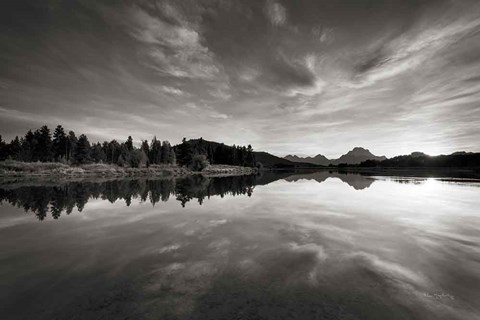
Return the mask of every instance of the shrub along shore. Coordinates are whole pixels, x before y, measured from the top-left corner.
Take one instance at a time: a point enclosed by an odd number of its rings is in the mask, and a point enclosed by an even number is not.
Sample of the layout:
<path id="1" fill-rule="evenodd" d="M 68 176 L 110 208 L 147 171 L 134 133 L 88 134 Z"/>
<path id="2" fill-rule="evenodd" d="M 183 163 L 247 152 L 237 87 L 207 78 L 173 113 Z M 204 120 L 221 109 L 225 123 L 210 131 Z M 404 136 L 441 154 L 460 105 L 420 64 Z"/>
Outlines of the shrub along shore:
<path id="1" fill-rule="evenodd" d="M 73 166 L 57 162 L 25 162 L 10 160 L 0 162 L 0 177 L 44 177 L 48 176 L 69 177 L 118 177 L 139 176 L 146 177 L 150 176 L 155 177 L 177 177 L 195 174 L 201 174 L 205 176 L 221 176 L 244 175 L 256 174 L 257 168 L 226 165 L 208 165 L 200 171 L 195 171 L 189 168 L 166 164 L 158 164 L 136 168 L 128 167 L 122 167 L 117 165 L 100 163 L 79 165 Z"/>

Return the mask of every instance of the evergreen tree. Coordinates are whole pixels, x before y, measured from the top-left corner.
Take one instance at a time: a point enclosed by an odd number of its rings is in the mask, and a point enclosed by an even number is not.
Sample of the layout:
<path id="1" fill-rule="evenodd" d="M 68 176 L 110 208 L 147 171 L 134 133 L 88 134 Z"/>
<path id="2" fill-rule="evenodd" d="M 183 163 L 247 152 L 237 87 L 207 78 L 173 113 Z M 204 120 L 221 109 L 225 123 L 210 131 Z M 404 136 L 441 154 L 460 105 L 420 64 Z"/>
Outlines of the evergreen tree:
<path id="1" fill-rule="evenodd" d="M 150 150 L 149 145 L 147 140 L 143 140 L 141 146 L 141 150 L 147 155 L 149 154 Z"/>
<path id="2" fill-rule="evenodd" d="M 75 154 L 75 161 L 80 164 L 84 164 L 90 161 L 91 160 L 90 155 L 91 150 L 90 149 L 90 144 L 86 135 L 82 134 L 83 135 L 80 135 L 76 145 Z"/>
<path id="3" fill-rule="evenodd" d="M 128 136 L 126 143 L 125 141 L 125 145 L 126 149 L 130 152 L 133 151 L 133 140 L 131 136 Z"/>
<path id="4" fill-rule="evenodd" d="M 44 161 L 42 162 L 52 161 L 53 159 L 52 143 L 50 131 L 47 126 L 42 126 L 40 129 L 35 131 L 34 135 L 37 141 L 37 143 L 34 150 L 35 160 Z"/>
<path id="5" fill-rule="evenodd" d="M 33 161 L 34 161 L 34 152 L 36 144 L 36 140 L 34 135 L 32 131 L 30 130 L 26 133 L 25 137 L 21 143 L 22 149 L 20 158 L 24 161 L 28 162 Z"/>
<path id="6" fill-rule="evenodd" d="M 172 152 L 170 144 L 168 141 L 163 141 L 161 151 L 161 162 L 167 164 L 169 163 L 170 159 L 170 153 Z"/>
<path id="7" fill-rule="evenodd" d="M 10 143 L 8 147 L 8 153 L 11 158 L 15 160 L 20 160 L 21 150 L 21 143 L 17 135 Z"/>
<path id="8" fill-rule="evenodd" d="M 193 151 L 191 146 L 189 142 L 186 141 L 186 138 L 183 138 L 181 144 L 177 146 L 176 153 L 176 155 L 177 163 L 183 166 L 185 166 L 189 165 L 193 157 Z"/>
<path id="9" fill-rule="evenodd" d="M 145 163 L 147 167 L 148 167 L 150 163 L 149 156 L 150 152 L 150 148 L 147 140 L 143 140 L 145 141 L 142 141 L 141 149 L 145 158 Z"/>
<path id="10" fill-rule="evenodd" d="M 97 143 L 93 145 L 91 149 L 91 158 L 94 162 L 98 163 L 99 162 L 103 162 L 106 160 L 106 156 L 105 152 L 104 152 L 101 144 L 99 143 Z"/>
<path id="11" fill-rule="evenodd" d="M 106 155 L 107 163 L 118 164 L 118 160 L 121 154 L 121 145 L 115 140 L 113 140 L 106 144 L 106 141 L 104 144 L 104 148 Z"/>
<path id="12" fill-rule="evenodd" d="M 74 156 L 76 152 L 76 148 L 78 140 L 74 132 L 73 131 L 69 131 L 69 134 L 67 140 L 67 159 L 68 161 L 72 161 L 74 160 Z"/>
<path id="13" fill-rule="evenodd" d="M 230 160 L 232 165 L 238 165 L 238 155 L 237 148 L 234 144 L 233 147 L 231 151 L 231 160 Z"/>
<path id="14" fill-rule="evenodd" d="M 52 139 L 53 147 L 54 159 L 57 161 L 63 158 L 63 159 L 67 159 L 68 144 L 68 140 L 64 130 L 62 126 L 58 125 L 55 130 L 53 136 L 53 141 Z"/>
<path id="15" fill-rule="evenodd" d="M 255 167 L 256 163 L 256 161 L 252 146 L 249 144 L 247 148 L 246 162 L 245 165 L 251 167 Z"/>
<path id="16" fill-rule="evenodd" d="M 150 163 L 159 164 L 161 161 L 161 143 L 154 135 L 154 139 L 153 137 L 150 147 L 150 151 L 149 156 Z"/>

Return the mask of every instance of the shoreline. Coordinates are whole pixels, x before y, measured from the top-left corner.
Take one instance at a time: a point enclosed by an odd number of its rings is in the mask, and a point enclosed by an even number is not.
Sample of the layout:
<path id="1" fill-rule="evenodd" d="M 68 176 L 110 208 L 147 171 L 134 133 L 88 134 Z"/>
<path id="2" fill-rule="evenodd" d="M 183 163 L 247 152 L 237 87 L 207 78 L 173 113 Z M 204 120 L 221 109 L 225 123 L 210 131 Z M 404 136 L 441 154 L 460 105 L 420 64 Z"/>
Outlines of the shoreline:
<path id="1" fill-rule="evenodd" d="M 72 166 L 60 163 L 32 163 L 13 161 L 0 162 L 0 180 L 15 178 L 70 178 L 74 179 L 79 178 L 117 178 L 134 177 L 173 178 L 184 177 L 192 175 L 202 175 L 206 177 L 238 176 L 255 174 L 258 172 L 257 168 L 225 165 L 210 165 L 202 171 L 194 171 L 187 168 L 174 165 L 152 165 L 148 167 L 136 168 L 127 168 L 109 164 L 89 164 L 76 166 Z"/>

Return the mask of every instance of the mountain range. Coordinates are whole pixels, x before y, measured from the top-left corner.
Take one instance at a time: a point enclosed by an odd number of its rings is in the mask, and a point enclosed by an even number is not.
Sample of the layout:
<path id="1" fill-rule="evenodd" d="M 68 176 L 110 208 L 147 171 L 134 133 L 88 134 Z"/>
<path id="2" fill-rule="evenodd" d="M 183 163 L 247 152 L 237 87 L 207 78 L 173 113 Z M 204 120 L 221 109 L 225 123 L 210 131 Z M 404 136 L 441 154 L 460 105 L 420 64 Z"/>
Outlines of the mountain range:
<path id="1" fill-rule="evenodd" d="M 377 156 L 373 154 L 367 149 L 359 147 L 355 147 L 355 148 L 343 155 L 337 159 L 329 159 L 323 155 L 319 154 L 313 157 L 299 157 L 295 155 L 288 155 L 283 158 L 285 159 L 294 162 L 310 163 L 318 165 L 327 166 L 331 164 L 333 165 L 344 164 L 359 164 L 364 161 L 369 160 L 382 161 L 388 159 L 384 156 Z"/>

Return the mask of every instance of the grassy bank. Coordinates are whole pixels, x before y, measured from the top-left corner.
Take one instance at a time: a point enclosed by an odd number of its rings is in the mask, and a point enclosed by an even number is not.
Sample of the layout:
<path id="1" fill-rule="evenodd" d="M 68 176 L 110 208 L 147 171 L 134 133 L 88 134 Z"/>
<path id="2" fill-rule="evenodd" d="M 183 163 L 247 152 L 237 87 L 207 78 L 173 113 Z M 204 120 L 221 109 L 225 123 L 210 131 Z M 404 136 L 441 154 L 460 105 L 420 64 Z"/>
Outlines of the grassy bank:
<path id="1" fill-rule="evenodd" d="M 222 165 L 210 165 L 200 172 L 193 171 L 185 167 L 181 167 L 174 165 L 152 165 L 148 167 L 136 168 L 124 167 L 108 164 L 89 164 L 74 166 L 61 163 L 50 163 L 36 162 L 32 163 L 7 160 L 0 162 L 0 177 L 38 177 L 47 176 L 70 177 L 93 177 L 97 176 L 102 177 L 144 176 L 171 177 L 184 176 L 194 174 L 201 174 L 207 176 L 247 175 L 256 173 L 256 168 Z"/>

